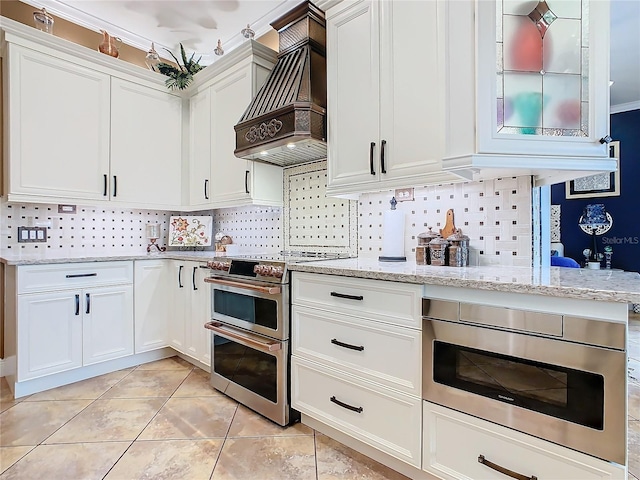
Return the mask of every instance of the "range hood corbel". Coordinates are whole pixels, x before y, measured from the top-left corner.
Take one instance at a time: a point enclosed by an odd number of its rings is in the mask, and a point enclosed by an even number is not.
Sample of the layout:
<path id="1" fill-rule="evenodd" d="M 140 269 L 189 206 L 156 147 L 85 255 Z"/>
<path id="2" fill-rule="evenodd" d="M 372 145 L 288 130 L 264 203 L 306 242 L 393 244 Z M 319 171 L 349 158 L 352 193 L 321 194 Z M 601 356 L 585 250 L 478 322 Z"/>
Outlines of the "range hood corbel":
<path id="1" fill-rule="evenodd" d="M 237 157 L 283 166 L 289 166 L 326 158 L 326 34 L 324 13 L 309 1 L 303 3 L 271 24 L 278 32 L 280 45 L 277 63 L 236 126 L 236 148 L 234 153 Z"/>

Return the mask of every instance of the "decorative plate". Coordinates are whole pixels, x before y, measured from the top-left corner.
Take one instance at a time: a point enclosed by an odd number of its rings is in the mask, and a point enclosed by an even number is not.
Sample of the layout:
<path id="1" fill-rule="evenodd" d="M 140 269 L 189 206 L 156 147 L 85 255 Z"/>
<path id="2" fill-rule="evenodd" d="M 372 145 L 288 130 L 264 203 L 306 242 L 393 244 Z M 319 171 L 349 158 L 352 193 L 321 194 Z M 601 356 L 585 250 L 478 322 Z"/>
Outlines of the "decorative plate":
<path id="1" fill-rule="evenodd" d="M 170 222 L 169 239 L 168 246 L 180 246 L 184 247 L 197 246 L 210 246 L 212 243 L 212 216 L 170 216 Z"/>

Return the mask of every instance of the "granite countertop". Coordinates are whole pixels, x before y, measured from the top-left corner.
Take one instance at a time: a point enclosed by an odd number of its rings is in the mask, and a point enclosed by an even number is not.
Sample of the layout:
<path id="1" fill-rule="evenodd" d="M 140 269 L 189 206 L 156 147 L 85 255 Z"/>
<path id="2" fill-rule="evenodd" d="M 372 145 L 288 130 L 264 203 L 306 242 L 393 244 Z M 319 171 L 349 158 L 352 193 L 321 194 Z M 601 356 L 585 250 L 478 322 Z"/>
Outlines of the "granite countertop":
<path id="1" fill-rule="evenodd" d="M 9 265 L 27 265 L 93 262 L 155 259 L 169 259 L 191 261 L 206 261 L 218 257 L 225 256 L 225 252 L 205 251 L 168 251 L 149 254 L 144 251 L 137 250 L 128 252 L 110 253 L 99 254 L 94 251 L 90 252 L 84 252 L 77 250 L 70 250 L 60 249 L 60 251 L 56 250 L 43 249 L 41 252 L 31 252 L 11 251 L 3 250 L 0 254 L 0 262 Z"/>
<path id="2" fill-rule="evenodd" d="M 288 266 L 289 270 L 294 271 L 327 274 L 411 283 L 473 288 L 496 291 L 535 294 L 558 297 L 597 300 L 630 303 L 640 303 L 640 274 L 633 272 L 552 267 L 542 268 L 499 266 L 458 267 L 418 265 L 411 261 L 395 263 L 380 262 L 376 259 L 359 258 L 328 260 L 304 263 L 293 263 Z"/>

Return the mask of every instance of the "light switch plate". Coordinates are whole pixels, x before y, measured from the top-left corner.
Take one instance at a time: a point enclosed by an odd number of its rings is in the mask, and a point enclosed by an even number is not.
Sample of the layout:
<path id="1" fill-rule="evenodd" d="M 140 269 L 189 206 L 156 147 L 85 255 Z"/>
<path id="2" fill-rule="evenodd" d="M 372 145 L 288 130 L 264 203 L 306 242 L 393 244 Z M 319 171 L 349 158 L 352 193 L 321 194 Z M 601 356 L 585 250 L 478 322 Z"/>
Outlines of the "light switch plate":
<path id="1" fill-rule="evenodd" d="M 47 227 L 18 227 L 18 243 L 42 243 L 47 242 Z"/>
<path id="2" fill-rule="evenodd" d="M 414 190 L 413 186 L 408 188 L 395 189 L 395 197 L 398 202 L 407 201 L 413 201 L 414 199 Z"/>

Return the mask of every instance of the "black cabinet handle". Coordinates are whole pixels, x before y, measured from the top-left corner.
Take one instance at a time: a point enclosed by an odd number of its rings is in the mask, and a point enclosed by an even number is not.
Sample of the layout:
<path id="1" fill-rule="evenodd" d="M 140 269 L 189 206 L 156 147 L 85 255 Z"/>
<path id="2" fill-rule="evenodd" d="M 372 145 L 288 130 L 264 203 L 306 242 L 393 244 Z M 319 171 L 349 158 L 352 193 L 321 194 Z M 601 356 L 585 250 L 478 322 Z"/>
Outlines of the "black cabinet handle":
<path id="1" fill-rule="evenodd" d="M 193 268 L 192 277 L 192 281 L 193 289 L 194 291 L 198 289 L 196 285 L 196 274 L 198 267 L 194 266 Z"/>
<path id="2" fill-rule="evenodd" d="M 80 313 L 80 296 L 81 295 L 77 294 L 75 296 L 75 314 L 77 317 Z"/>
<path id="3" fill-rule="evenodd" d="M 88 314 L 90 313 L 90 295 L 88 292 L 86 295 L 86 309 L 85 313 Z"/>
<path id="4" fill-rule="evenodd" d="M 375 142 L 371 142 L 370 145 L 370 171 L 371 175 L 375 175 L 374 162 L 374 154 Z"/>
<path id="5" fill-rule="evenodd" d="M 538 480 L 536 476 L 526 476 L 513 471 L 506 468 L 498 465 L 485 459 L 484 455 L 478 455 L 478 462 L 500 473 L 518 480 Z"/>
<path id="6" fill-rule="evenodd" d="M 117 195 L 117 177 L 115 174 L 113 177 L 114 184 L 113 193 L 113 197 L 116 197 Z"/>
<path id="7" fill-rule="evenodd" d="M 179 288 L 183 288 L 182 279 L 182 273 L 183 267 L 181 264 L 179 267 L 178 278 L 178 280 Z"/>
<path id="8" fill-rule="evenodd" d="M 209 199 L 208 190 L 208 186 L 209 180 L 207 179 L 205 179 L 204 184 L 204 196 L 207 201 Z"/>
<path id="9" fill-rule="evenodd" d="M 382 174 L 386 174 L 385 159 L 385 152 L 386 140 L 382 140 L 381 143 L 381 172 Z"/>
<path id="10" fill-rule="evenodd" d="M 331 396 L 333 397 L 330 397 L 330 401 L 346 409 L 353 411 L 357 413 L 362 413 L 363 409 L 362 407 L 355 407 L 345 403 L 338 400 L 337 400 L 335 396 Z"/>
<path id="11" fill-rule="evenodd" d="M 245 175 L 245 193 L 249 194 L 248 180 L 250 172 L 249 170 L 246 170 Z"/>
<path id="12" fill-rule="evenodd" d="M 341 342 L 334 338 L 331 341 L 332 344 L 345 348 L 354 350 L 358 351 L 362 351 L 364 350 L 364 346 L 358 346 L 345 343 Z"/>
<path id="13" fill-rule="evenodd" d="M 103 176 L 103 196 L 107 196 L 108 192 L 107 190 L 108 188 L 108 176 L 109 175 L 105 174 Z"/>
<path id="14" fill-rule="evenodd" d="M 361 295 L 354 295 L 344 294 L 332 291 L 330 294 L 333 297 L 343 298 L 346 299 L 357 300 L 362 301 L 364 297 Z"/>
<path id="15" fill-rule="evenodd" d="M 97 276 L 97 273 L 85 273 L 83 274 L 68 274 L 67 273 L 66 278 L 72 278 L 89 277 L 93 277 Z"/>

